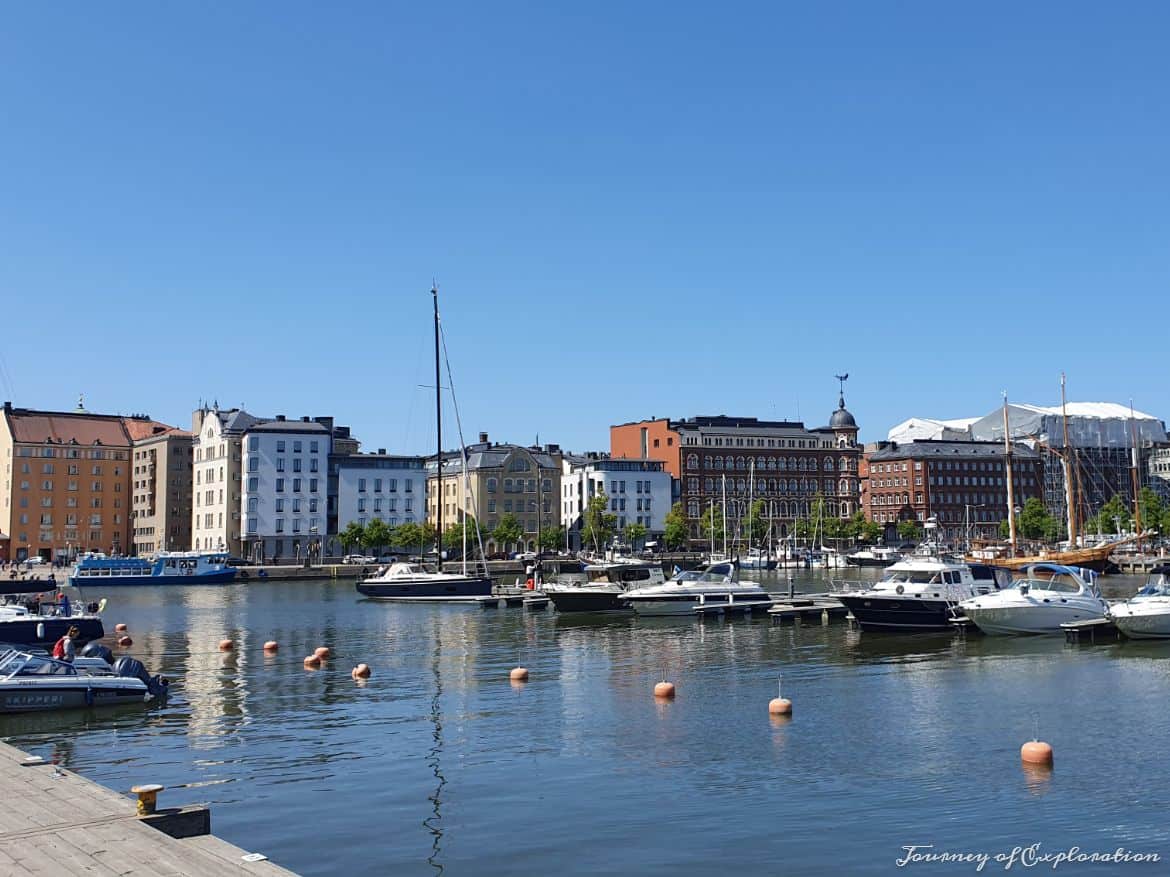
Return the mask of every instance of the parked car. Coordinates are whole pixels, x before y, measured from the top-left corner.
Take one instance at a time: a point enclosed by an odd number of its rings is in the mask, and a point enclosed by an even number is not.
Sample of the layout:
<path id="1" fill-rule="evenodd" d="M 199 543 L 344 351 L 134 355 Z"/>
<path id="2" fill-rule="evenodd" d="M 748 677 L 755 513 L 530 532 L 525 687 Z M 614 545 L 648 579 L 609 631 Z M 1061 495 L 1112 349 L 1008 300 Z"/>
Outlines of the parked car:
<path id="1" fill-rule="evenodd" d="M 512 559 L 520 561 L 536 560 L 538 556 L 536 552 L 529 552 L 517 552 L 512 555 Z"/>
<path id="2" fill-rule="evenodd" d="M 38 556 L 32 556 L 26 559 L 25 564 L 28 566 L 41 565 L 48 562 L 42 556 L 36 555 Z"/>
<path id="3" fill-rule="evenodd" d="M 490 561 L 507 560 L 508 556 L 506 552 L 494 552 L 486 555 L 486 559 Z"/>
<path id="4" fill-rule="evenodd" d="M 240 567 L 250 565 L 251 562 L 243 558 L 233 556 L 229 556 L 224 563 L 228 566 L 235 567 Z"/>
<path id="5" fill-rule="evenodd" d="M 343 557 L 343 563 L 350 564 L 370 564 L 379 562 L 374 556 L 354 554 L 348 554 Z"/>

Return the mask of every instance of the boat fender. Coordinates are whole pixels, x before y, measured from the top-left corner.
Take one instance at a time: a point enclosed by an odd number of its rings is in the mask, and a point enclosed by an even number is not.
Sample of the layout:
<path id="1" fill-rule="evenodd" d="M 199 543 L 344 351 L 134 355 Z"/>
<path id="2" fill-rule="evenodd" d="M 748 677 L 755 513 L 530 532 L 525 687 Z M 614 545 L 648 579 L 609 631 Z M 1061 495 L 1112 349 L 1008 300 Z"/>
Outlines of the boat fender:
<path id="1" fill-rule="evenodd" d="M 906 591 L 905 590 L 904 586 L 899 584 L 896 588 L 896 593 L 900 595 L 904 593 Z"/>
<path id="2" fill-rule="evenodd" d="M 239 575 L 240 579 L 245 581 L 249 579 L 249 574 L 247 570 L 240 570 Z"/>
<path id="3" fill-rule="evenodd" d="M 43 622 L 39 622 L 36 627 L 36 635 L 38 640 L 45 640 L 45 627 Z"/>
<path id="4" fill-rule="evenodd" d="M 362 577 L 367 577 L 369 573 L 368 568 L 364 566 L 363 566 L 360 573 Z"/>
<path id="5" fill-rule="evenodd" d="M 94 697 L 92 689 L 93 688 L 87 687 L 85 691 L 85 702 L 86 706 L 92 706 L 94 702 Z"/>
<path id="6" fill-rule="evenodd" d="M 526 581 L 526 588 L 529 590 L 534 590 L 535 586 L 534 579 L 530 577 Z"/>
<path id="7" fill-rule="evenodd" d="M 267 578 L 267 574 L 266 570 L 262 569 L 261 569 L 257 575 L 261 578 Z"/>

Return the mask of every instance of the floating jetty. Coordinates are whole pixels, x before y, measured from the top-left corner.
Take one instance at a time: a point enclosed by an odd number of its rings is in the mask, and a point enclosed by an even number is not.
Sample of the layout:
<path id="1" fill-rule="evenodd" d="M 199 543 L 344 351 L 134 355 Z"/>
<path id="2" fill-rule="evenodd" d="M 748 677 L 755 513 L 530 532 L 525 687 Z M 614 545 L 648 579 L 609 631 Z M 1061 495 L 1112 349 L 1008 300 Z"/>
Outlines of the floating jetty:
<path id="1" fill-rule="evenodd" d="M 54 875 L 77 874 L 112 875 L 171 875 L 175 877 L 225 877 L 243 875 L 278 877 L 295 874 L 270 862 L 261 853 L 250 853 L 211 835 L 209 809 L 199 806 L 155 810 L 154 798 L 161 786 L 141 786 L 138 807 L 137 813 L 134 801 L 52 763 L 0 742 L 0 796 L 9 803 L 0 833 L 0 874 Z"/>
<path id="2" fill-rule="evenodd" d="M 828 594 L 804 594 L 775 599 L 768 613 L 776 625 L 785 621 L 817 621 L 828 623 L 833 620 L 846 620 L 849 616 L 848 608 L 833 596 Z"/>

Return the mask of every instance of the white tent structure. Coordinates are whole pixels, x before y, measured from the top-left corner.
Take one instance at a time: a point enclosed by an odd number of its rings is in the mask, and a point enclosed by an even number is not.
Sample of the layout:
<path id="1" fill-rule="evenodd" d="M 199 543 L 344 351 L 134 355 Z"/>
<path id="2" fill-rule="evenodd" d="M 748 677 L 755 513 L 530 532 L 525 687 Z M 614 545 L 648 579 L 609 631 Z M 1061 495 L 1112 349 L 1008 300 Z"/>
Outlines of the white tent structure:
<path id="1" fill-rule="evenodd" d="M 1131 414 L 1129 407 L 1109 402 L 1069 402 L 1067 406 L 1069 440 L 1073 448 L 1131 448 L 1133 443 L 1132 431 L 1136 430 L 1139 447 L 1165 443 L 1167 438 L 1166 428 L 1162 421 L 1146 413 L 1135 411 Z M 1008 402 L 1009 427 L 1012 439 L 1038 442 L 1053 448 L 1064 448 L 1064 426 L 1062 410 L 1059 406 L 1048 407 Z M 970 424 L 970 438 L 983 441 L 1003 441 L 1003 412 L 1001 407 Z"/>
<path id="2" fill-rule="evenodd" d="M 902 444 L 923 440 L 950 441 L 965 441 L 971 439 L 969 427 L 981 418 L 964 418 L 948 420 L 942 420 L 927 418 L 910 418 L 890 429 L 887 436 L 889 441 Z"/>

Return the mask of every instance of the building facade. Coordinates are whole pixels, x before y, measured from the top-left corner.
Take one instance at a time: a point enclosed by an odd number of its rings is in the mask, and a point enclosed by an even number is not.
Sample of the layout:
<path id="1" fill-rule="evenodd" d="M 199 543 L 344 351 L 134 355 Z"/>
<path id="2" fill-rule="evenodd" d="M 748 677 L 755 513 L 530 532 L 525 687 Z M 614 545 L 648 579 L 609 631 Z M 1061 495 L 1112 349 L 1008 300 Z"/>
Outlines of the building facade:
<path id="1" fill-rule="evenodd" d="M 581 537 L 585 509 L 595 496 L 604 493 L 608 499 L 608 512 L 616 516 L 619 533 L 630 523 L 636 523 L 647 528 L 646 541 L 657 541 L 664 535 L 665 519 L 671 508 L 673 479 L 661 460 L 645 459 L 614 459 L 597 454 L 583 455 L 565 454 L 562 459 L 561 498 L 561 523 L 566 533 L 566 550 L 603 549 L 609 546 L 583 546 Z"/>
<path id="2" fill-rule="evenodd" d="M 192 413 L 193 457 L 192 549 L 203 551 L 225 551 L 237 556 L 242 553 L 241 527 L 242 463 L 242 439 L 247 430 L 263 420 L 237 408 L 222 410 L 215 406 L 204 406 Z"/>
<path id="3" fill-rule="evenodd" d="M 242 489 L 239 510 L 244 556 L 255 563 L 311 559 L 320 556 L 327 533 L 327 478 L 332 436 L 332 419 L 327 417 L 313 419 L 306 416 L 294 421 L 280 416 L 247 426 L 242 437 L 243 459 Z"/>
<path id="4" fill-rule="evenodd" d="M 860 503 L 858 425 L 846 407 L 842 394 L 827 426 L 810 428 L 796 421 L 762 421 L 751 417 L 701 416 L 675 421 L 651 420 L 611 427 L 611 449 L 645 451 L 648 459 L 663 459 L 665 471 L 680 471 L 678 494 L 687 518 L 692 547 L 700 547 L 707 541 L 699 522 L 708 508 L 723 509 L 725 494 L 728 531 L 733 534 L 745 523 L 750 501 L 762 500 L 777 537 L 787 536 L 797 519 L 808 517 L 817 498 L 823 498 L 826 514 L 847 519 L 857 511 Z"/>
<path id="5" fill-rule="evenodd" d="M 650 418 L 646 420 L 610 426 L 610 457 L 615 458 L 659 460 L 664 464 L 664 470 L 676 480 L 682 478 L 681 439 L 674 422 L 667 419 Z"/>
<path id="6" fill-rule="evenodd" d="M 139 556 L 151 555 L 161 551 L 186 551 L 192 547 L 191 535 L 193 490 L 193 437 L 190 432 L 156 423 L 131 425 L 132 440 L 131 469 L 131 524 L 132 552 Z"/>
<path id="7" fill-rule="evenodd" d="M 363 526 L 376 519 L 382 520 L 391 528 L 407 523 L 420 523 L 426 519 L 427 469 L 425 457 L 387 454 L 383 448 L 376 453 L 335 456 L 330 465 L 335 468 L 338 483 L 337 506 L 337 533 L 355 522 Z"/>
<path id="8" fill-rule="evenodd" d="M 932 517 L 937 521 L 943 539 L 956 545 L 976 539 L 998 540 L 1001 521 L 1008 517 L 1004 442 L 950 441 L 921 440 L 903 444 L 882 441 L 866 448 L 868 474 L 866 518 L 883 526 L 885 542 L 898 542 L 897 523 L 906 520 L 923 522 Z M 1043 465 L 1039 453 L 1023 444 L 1015 444 L 1012 453 L 1014 506 L 1021 509 L 1028 498 L 1043 498 Z"/>
<path id="9" fill-rule="evenodd" d="M 35 556 L 48 560 L 72 560 L 83 550 L 122 554 L 130 549 L 130 463 L 131 441 L 127 425 L 150 418 L 93 414 L 80 405 L 75 411 L 61 412 L 19 408 L 5 401 L 0 422 L 0 457 L 4 465 L 2 498 L 0 502 L 0 559 L 21 560 Z"/>
<path id="10" fill-rule="evenodd" d="M 428 463 L 427 520 L 437 526 L 439 501 L 443 503 L 444 530 L 456 524 L 467 514 L 477 517 L 488 555 L 515 549 L 536 550 L 540 531 L 560 524 L 559 502 L 561 489 L 562 453 L 555 444 L 529 448 L 519 445 L 489 442 L 486 433 L 480 433 L 480 442 L 467 447 L 466 481 L 459 452 L 444 455 L 441 484 L 436 476 L 434 460 Z M 518 543 L 501 544 L 493 534 L 502 519 L 512 514 L 519 523 L 523 535 Z"/>

